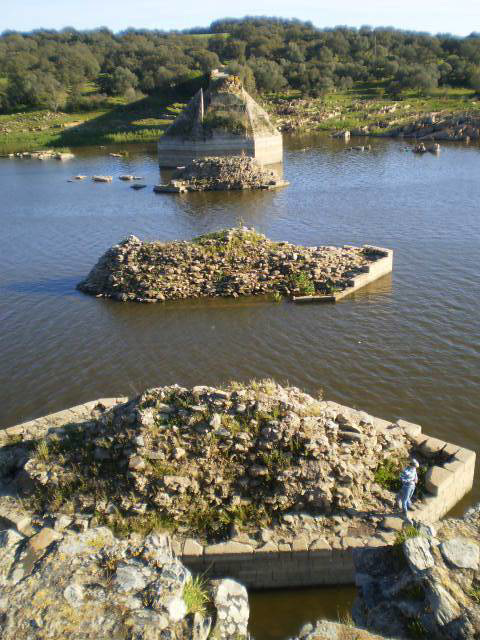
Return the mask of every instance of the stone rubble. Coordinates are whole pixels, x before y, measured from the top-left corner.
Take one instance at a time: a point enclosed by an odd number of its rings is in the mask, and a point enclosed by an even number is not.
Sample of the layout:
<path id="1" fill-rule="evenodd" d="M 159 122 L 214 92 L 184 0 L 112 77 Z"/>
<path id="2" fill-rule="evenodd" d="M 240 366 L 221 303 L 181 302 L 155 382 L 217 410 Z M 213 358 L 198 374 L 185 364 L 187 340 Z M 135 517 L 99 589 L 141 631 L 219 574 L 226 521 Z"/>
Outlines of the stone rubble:
<path id="1" fill-rule="evenodd" d="M 171 181 L 166 185 L 160 185 L 154 188 L 158 192 L 177 192 L 242 190 L 253 189 L 270 189 L 287 185 L 287 182 L 278 178 L 274 171 L 262 168 L 254 158 L 246 156 L 230 156 L 228 157 L 207 157 L 200 159 L 195 159 L 185 167 L 180 167 L 173 173 Z"/>
<path id="2" fill-rule="evenodd" d="M 63 161 L 71 159 L 75 157 L 73 153 L 69 152 L 61 152 L 53 150 L 42 150 L 38 151 L 29 151 L 19 152 L 7 154 L 8 157 L 14 157 L 18 159 L 35 159 L 43 161 L 43 160 L 54 159 Z"/>
<path id="3" fill-rule="evenodd" d="M 467 142 L 480 140 L 480 116 L 471 114 L 446 112 L 414 113 L 409 112 L 410 105 L 401 102 L 379 108 L 375 106 L 376 102 L 368 100 L 358 101 L 344 111 L 328 108 L 315 98 L 305 98 L 296 100 L 278 99 L 269 106 L 274 115 L 281 131 L 288 132 L 305 132 L 317 129 L 326 121 L 349 116 L 350 111 L 361 111 L 367 123 L 359 128 L 348 131 L 340 130 L 332 135 L 347 141 L 353 136 L 367 136 L 413 138 L 421 140 L 448 141 L 460 141 Z M 339 122 L 332 121 L 332 130 Z M 370 118 L 376 115 L 381 118 Z M 385 115 L 393 117 L 384 118 Z"/>
<path id="4" fill-rule="evenodd" d="M 382 636 L 373 634 L 366 630 L 357 628 L 352 625 L 336 622 L 324 620 L 320 620 L 314 624 L 310 623 L 306 624 L 301 630 L 298 636 L 292 640 L 390 640 Z"/>
<path id="5" fill-rule="evenodd" d="M 144 242 L 133 236 L 114 246 L 105 253 L 77 288 L 86 293 L 122 301 L 151 302 L 215 296 L 231 297 L 272 294 L 288 296 L 311 294 L 320 295 L 343 290 L 352 284 L 354 276 L 368 270 L 368 265 L 383 257 L 372 248 L 317 246 L 305 247 L 283 242 L 274 242 L 253 230 L 244 227 L 205 234 L 188 242 Z"/>
<path id="6" fill-rule="evenodd" d="M 394 137 L 415 138 L 419 140 L 430 141 L 459 141 L 468 142 L 471 140 L 478 140 L 480 137 L 480 118 L 476 116 L 465 115 L 463 116 L 440 113 L 432 113 L 414 122 L 399 126 L 388 133 L 388 135 Z"/>
<path id="7" fill-rule="evenodd" d="M 355 622 L 361 626 L 376 632 L 392 635 L 396 638 L 411 638 L 428 637 L 440 640 L 468 640 L 480 637 L 480 505 L 476 505 L 461 518 L 450 518 L 429 526 L 421 525 L 411 531 L 413 536 L 393 548 L 385 547 L 381 549 L 359 549 L 354 551 L 358 594 L 353 613 Z"/>
<path id="8" fill-rule="evenodd" d="M 213 554 L 216 545 L 239 545 L 240 550 L 313 550 L 354 547 L 372 540 L 383 543 L 394 540 L 397 527 L 384 518 L 395 508 L 393 492 L 376 482 L 375 473 L 386 460 L 406 460 L 414 445 L 405 428 L 393 423 L 379 431 L 369 415 L 359 412 L 346 413 L 333 403 L 317 400 L 293 387 L 283 387 L 269 380 L 245 385 L 234 383 L 226 390 L 202 386 L 187 389 L 176 385 L 148 390 L 141 395 L 108 408 L 94 408 L 88 418 L 49 430 L 38 437 L 8 429 L 5 446 L 0 447 L 3 479 L 22 492 L 27 513 L 5 497 L 0 501 L 3 513 L 25 531 L 45 526 L 58 533 L 70 528 L 79 531 L 104 523 L 119 531 L 137 530 L 159 525 L 175 531 L 175 538 L 185 555 L 201 554 L 205 543 Z"/>
<path id="9" fill-rule="evenodd" d="M 192 584 L 192 574 L 172 553 L 170 540 L 166 534 L 151 534 L 145 537 L 133 536 L 128 540 L 117 540 L 105 526 L 79 533 L 69 532 L 52 534 L 52 530 L 43 529 L 33 537 L 42 538 L 42 543 L 35 545 L 12 530 L 2 531 L 0 537 L 0 635 L 3 640 L 32 640 L 36 638 L 58 638 L 76 640 L 88 638 L 115 638 L 119 640 L 199 640 L 233 638 L 246 639 L 249 613 L 247 593 L 243 586 L 228 578 L 208 585 L 205 579 L 201 585 L 207 605 L 200 608 L 187 593 Z"/>

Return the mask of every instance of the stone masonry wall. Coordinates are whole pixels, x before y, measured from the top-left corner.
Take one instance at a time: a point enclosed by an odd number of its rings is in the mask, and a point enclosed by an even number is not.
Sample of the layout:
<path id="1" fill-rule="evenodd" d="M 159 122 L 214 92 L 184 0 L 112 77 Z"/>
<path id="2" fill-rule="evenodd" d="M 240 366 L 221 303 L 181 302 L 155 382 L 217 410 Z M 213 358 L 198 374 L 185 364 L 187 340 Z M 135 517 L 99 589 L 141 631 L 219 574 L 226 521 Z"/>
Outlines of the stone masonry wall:
<path id="1" fill-rule="evenodd" d="M 287 587 L 354 583 L 353 549 L 361 547 L 380 547 L 394 543 L 399 517 L 386 517 L 384 531 L 369 538 L 341 534 L 333 544 L 301 530 L 291 544 L 277 544 L 267 539 L 259 543 L 248 538 L 244 534 L 225 542 L 203 546 L 193 539 L 174 542 L 174 550 L 188 567 L 195 571 L 206 572 L 213 577 L 233 577 L 252 588 Z M 394 424 L 406 433 L 416 449 L 425 457 L 435 457 L 440 451 L 449 455 L 449 461 L 429 468 L 426 479 L 426 487 L 429 495 L 416 503 L 411 516 L 415 521 L 431 523 L 441 518 L 472 488 L 476 456 L 475 452 L 423 434 L 421 426 L 400 419 Z M 119 402 L 124 402 L 126 398 L 108 398 L 90 402 L 0 431 L 0 447 L 16 439 L 32 440 L 66 428 L 71 424 L 91 419 Z M 10 526 L 28 527 L 28 514 L 22 513 L 8 501 L 0 501 L 0 521 Z M 353 409 L 328 401 L 329 406 L 347 416 L 362 413 Z M 384 431 L 393 426 L 391 422 L 377 418 L 372 418 L 375 429 Z"/>
<path id="2" fill-rule="evenodd" d="M 176 138 L 163 137 L 158 145 L 158 158 L 160 167 L 174 167 L 188 163 L 197 158 L 212 156 L 227 156 L 244 154 L 254 158 L 261 164 L 271 164 L 283 162 L 283 147 L 281 135 L 275 136 L 254 137 L 250 138 L 239 136 L 217 135 L 205 140 L 180 140 Z"/>
<path id="3" fill-rule="evenodd" d="M 351 278 L 349 286 L 342 291 L 331 295 L 296 296 L 292 299 L 296 303 L 335 302 L 336 302 L 350 295 L 360 289 L 372 283 L 378 279 L 392 272 L 393 266 L 393 250 L 391 249 L 377 247 L 370 245 L 362 245 L 365 251 L 381 255 L 381 257 L 374 262 L 363 267 L 363 272 Z"/>

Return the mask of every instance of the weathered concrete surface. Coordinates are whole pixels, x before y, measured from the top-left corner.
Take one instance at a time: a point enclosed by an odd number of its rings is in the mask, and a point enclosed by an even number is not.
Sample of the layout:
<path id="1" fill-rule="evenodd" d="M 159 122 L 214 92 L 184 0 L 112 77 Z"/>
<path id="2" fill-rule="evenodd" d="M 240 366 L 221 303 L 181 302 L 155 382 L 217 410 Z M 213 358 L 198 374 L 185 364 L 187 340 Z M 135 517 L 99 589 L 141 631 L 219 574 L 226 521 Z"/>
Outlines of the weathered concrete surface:
<path id="1" fill-rule="evenodd" d="M 238 77 L 212 71 L 210 86 L 206 91 L 200 90 L 190 101 L 186 108 L 168 129 L 158 143 L 158 156 L 160 166 L 173 167 L 191 162 L 195 158 L 214 156 L 246 155 L 254 158 L 261 164 L 271 164 L 282 162 L 283 156 L 282 135 L 272 124 L 268 115 L 244 89 Z"/>

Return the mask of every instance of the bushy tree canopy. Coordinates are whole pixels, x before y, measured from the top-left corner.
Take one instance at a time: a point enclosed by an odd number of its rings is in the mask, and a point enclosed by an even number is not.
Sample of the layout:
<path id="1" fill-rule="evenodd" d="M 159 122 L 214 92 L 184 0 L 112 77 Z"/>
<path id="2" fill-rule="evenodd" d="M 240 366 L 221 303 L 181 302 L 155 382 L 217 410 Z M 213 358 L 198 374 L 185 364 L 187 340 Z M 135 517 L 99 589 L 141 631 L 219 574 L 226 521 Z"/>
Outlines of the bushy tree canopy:
<path id="1" fill-rule="evenodd" d="M 345 27 L 318 29 L 308 22 L 264 17 L 250 17 L 238 20 L 229 19 L 216 21 L 204 30 L 196 29 L 180 33 L 131 29 L 115 34 L 105 28 L 82 32 L 69 27 L 60 31 L 40 30 L 29 33 L 4 32 L 0 37 L 0 103 L 4 109 L 44 105 L 57 108 L 85 93 L 85 87 L 96 86 L 105 95 L 125 95 L 140 91 L 146 94 L 169 91 L 223 64 L 237 69 L 248 86 L 246 90 L 263 92 L 294 88 L 311 95 L 320 95 L 328 90 L 348 88 L 355 82 L 381 82 L 394 93 L 408 87 L 425 92 L 437 86 L 461 86 L 479 88 L 480 60 L 480 34 L 474 33 L 465 38 L 442 35 L 435 36 L 386 28 L 373 29 L 367 26 L 357 29 Z"/>

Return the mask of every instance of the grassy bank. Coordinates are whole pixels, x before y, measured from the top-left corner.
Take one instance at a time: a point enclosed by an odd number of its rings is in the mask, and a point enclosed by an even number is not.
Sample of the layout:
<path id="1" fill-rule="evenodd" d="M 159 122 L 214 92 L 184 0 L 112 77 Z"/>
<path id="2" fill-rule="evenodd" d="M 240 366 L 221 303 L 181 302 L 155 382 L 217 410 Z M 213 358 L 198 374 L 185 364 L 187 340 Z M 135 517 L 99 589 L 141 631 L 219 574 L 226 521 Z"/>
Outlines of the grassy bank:
<path id="1" fill-rule="evenodd" d="M 263 102 L 269 112 L 276 117 L 279 125 L 286 131 L 326 131 L 367 127 L 371 133 L 387 133 L 391 129 L 414 121 L 431 112 L 480 114 L 480 102 L 472 89 L 439 89 L 424 97 L 413 91 L 405 91 L 395 100 L 388 96 L 381 85 L 365 85 L 359 84 L 350 90 L 330 93 L 320 98 L 302 98 L 299 92 L 292 91 L 284 93 L 268 94 L 263 97 Z M 138 142 L 156 142 L 186 103 L 160 97 L 147 97 L 128 103 L 118 98 L 110 98 L 104 109 L 79 113 L 56 113 L 46 110 L 36 110 L 0 115 L 0 154 L 37 150 L 44 148 L 63 148 L 89 145 L 124 144 Z"/>
<path id="2" fill-rule="evenodd" d="M 0 154 L 37 150 L 44 148 L 74 147 L 90 145 L 103 145 L 115 143 L 148 142 L 155 142 L 183 108 L 185 103 L 154 97 L 149 97 L 126 104 L 114 99 L 110 100 L 108 106 L 103 110 L 74 113 L 53 112 L 48 110 L 36 110 L 0 115 Z"/>

